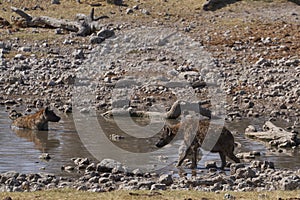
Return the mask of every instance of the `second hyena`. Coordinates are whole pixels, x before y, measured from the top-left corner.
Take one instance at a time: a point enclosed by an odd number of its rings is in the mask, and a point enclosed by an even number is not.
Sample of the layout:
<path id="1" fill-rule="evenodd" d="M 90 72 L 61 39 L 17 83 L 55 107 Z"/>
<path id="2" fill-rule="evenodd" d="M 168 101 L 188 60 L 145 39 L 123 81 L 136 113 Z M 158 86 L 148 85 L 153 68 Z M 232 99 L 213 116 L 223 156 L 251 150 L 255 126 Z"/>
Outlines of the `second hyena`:
<path id="1" fill-rule="evenodd" d="M 33 114 L 22 116 L 15 119 L 12 124 L 12 127 L 23 128 L 37 130 L 48 130 L 48 122 L 58 122 L 61 118 L 54 113 L 54 111 L 49 109 L 49 107 L 45 107 L 47 108 L 42 109 L 37 112 Z"/>
<path id="2" fill-rule="evenodd" d="M 162 131 L 160 140 L 155 145 L 160 148 L 171 142 L 179 131 L 179 129 L 182 129 L 184 133 L 184 144 L 186 148 L 185 152 L 180 153 L 178 161 L 177 166 L 181 166 L 183 162 L 187 157 L 189 155 L 191 155 L 192 164 L 191 168 L 194 169 L 197 167 L 197 163 L 198 151 L 200 147 L 213 153 L 219 153 L 222 162 L 221 169 L 224 169 L 226 165 L 226 156 L 238 164 L 241 160 L 235 156 L 234 153 L 235 144 L 233 135 L 226 127 L 222 127 L 220 134 L 217 130 L 208 131 L 210 124 L 210 119 L 200 120 L 197 119 L 197 123 L 193 120 L 186 120 L 182 122 L 175 125 L 165 125 Z M 209 142 L 203 146 L 204 139 Z"/>

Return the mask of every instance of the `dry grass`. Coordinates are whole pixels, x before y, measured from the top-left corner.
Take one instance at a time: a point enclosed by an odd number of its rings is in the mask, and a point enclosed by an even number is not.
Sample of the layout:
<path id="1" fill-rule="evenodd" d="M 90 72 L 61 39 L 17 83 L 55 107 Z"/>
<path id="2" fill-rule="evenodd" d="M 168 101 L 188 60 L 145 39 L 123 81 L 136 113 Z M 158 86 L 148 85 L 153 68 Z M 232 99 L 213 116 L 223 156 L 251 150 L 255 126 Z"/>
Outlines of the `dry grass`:
<path id="1" fill-rule="evenodd" d="M 224 199 L 225 194 L 235 197 L 235 199 L 247 199 L 251 200 L 258 199 L 270 200 L 283 199 L 299 198 L 299 191 L 284 191 L 262 192 L 224 192 L 218 193 L 210 192 L 188 191 L 167 191 L 152 193 L 148 191 L 123 191 L 125 190 L 118 191 L 101 193 L 81 192 L 69 189 L 65 189 L 61 190 L 44 191 L 36 192 L 12 193 L 0 193 L 0 199 L 4 199 L 4 198 L 9 196 L 14 200 L 30 200 L 34 199 L 39 200 L 60 200 L 64 199 L 81 200 L 86 199 L 93 200 L 91 199 L 112 200 L 138 200 L 142 199 L 165 200 L 172 200 L 197 199 L 201 200 L 208 199 L 213 200 Z"/>

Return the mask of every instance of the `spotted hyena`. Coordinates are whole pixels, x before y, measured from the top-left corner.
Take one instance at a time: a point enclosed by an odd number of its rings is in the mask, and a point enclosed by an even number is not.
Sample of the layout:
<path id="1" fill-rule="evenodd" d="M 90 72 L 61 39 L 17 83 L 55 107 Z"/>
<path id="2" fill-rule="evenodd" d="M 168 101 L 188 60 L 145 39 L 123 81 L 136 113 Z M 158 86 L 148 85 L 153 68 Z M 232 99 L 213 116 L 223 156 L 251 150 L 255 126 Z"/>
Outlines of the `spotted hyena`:
<path id="1" fill-rule="evenodd" d="M 183 122 L 179 123 L 175 125 L 165 125 L 161 132 L 161 136 L 160 140 L 155 145 L 160 148 L 168 144 L 173 140 L 177 133 L 181 130 L 184 132 L 184 140 L 183 144 L 185 151 L 182 151 L 179 155 L 177 166 L 181 166 L 183 162 L 187 157 L 189 155 L 193 156 L 191 158 L 192 163 L 191 168 L 195 169 L 197 166 L 198 151 L 200 147 L 204 149 L 213 153 L 219 153 L 222 162 L 221 169 L 224 169 L 226 165 L 226 156 L 238 164 L 241 161 L 234 154 L 234 149 L 235 145 L 234 138 L 231 132 L 225 127 L 216 127 L 214 126 L 210 127 L 210 119 L 201 120 L 197 119 L 197 121 L 187 120 Z M 204 138 L 205 140 L 205 144 L 203 144 Z M 211 129 L 208 131 L 209 127 Z"/>
<path id="2" fill-rule="evenodd" d="M 50 110 L 49 107 L 45 107 L 47 108 L 42 109 L 37 112 L 33 114 L 28 115 L 19 117 L 13 121 L 12 126 L 13 127 L 30 129 L 37 130 L 48 130 L 48 122 L 58 122 L 60 119 L 60 117 L 55 114 L 53 110 Z"/>

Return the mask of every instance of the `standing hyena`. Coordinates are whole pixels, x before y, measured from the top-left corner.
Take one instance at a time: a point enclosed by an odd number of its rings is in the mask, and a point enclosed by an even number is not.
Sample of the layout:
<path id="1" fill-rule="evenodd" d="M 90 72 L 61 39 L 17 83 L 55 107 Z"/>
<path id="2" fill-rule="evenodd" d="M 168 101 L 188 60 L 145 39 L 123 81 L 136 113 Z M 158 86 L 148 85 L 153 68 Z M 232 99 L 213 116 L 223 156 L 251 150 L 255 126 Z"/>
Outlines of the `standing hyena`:
<path id="1" fill-rule="evenodd" d="M 211 127 L 215 130 L 208 131 L 210 124 L 210 120 L 206 119 L 202 120 L 197 119 L 195 124 L 195 120 L 189 119 L 182 122 L 184 123 L 179 123 L 173 126 L 165 125 L 162 131 L 161 137 L 156 146 L 160 148 L 171 142 L 181 128 L 184 132 L 184 147 L 186 147 L 185 151 L 179 154 L 179 158 L 177 166 L 181 166 L 181 165 L 188 155 L 191 155 L 192 164 L 191 168 L 194 169 L 198 166 L 197 165 L 198 149 L 201 147 L 205 150 L 215 153 L 219 153 L 222 162 L 221 169 L 223 169 L 226 165 L 226 156 L 233 160 L 234 162 L 238 163 L 241 161 L 234 154 L 234 149 L 235 145 L 234 138 L 231 132 L 226 128 L 222 126 L 221 133 L 218 133 L 218 127 Z M 206 144 L 202 144 L 205 138 Z"/>
<path id="2" fill-rule="evenodd" d="M 33 114 L 28 115 L 19 117 L 13 121 L 12 126 L 12 127 L 23 128 L 38 130 L 48 130 L 48 122 L 58 122 L 60 119 L 60 117 L 55 114 L 53 110 L 51 110 L 47 107 Z"/>

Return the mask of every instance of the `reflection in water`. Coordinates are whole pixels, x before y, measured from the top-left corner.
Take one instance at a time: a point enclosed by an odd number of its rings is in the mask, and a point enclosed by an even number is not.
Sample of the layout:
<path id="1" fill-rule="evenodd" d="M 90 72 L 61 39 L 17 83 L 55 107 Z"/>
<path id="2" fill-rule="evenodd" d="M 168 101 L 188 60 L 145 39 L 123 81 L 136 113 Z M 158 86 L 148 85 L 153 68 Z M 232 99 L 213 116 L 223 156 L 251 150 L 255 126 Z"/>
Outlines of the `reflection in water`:
<path id="1" fill-rule="evenodd" d="M 34 143 L 34 147 L 44 153 L 45 153 L 52 149 L 53 148 L 59 148 L 57 147 L 61 144 L 60 143 L 58 139 L 48 139 L 48 131 L 41 131 L 26 129 L 13 128 L 13 132 L 15 132 L 18 137 L 27 139 L 27 141 L 32 142 Z"/>
<path id="2" fill-rule="evenodd" d="M 75 127 L 72 116 L 61 116 L 62 120 L 58 123 L 49 123 L 49 131 L 17 130 L 12 130 L 10 127 L 11 122 L 4 108 L 0 106 L 0 172 L 12 170 L 24 173 L 36 173 L 41 171 L 40 168 L 45 168 L 45 172 L 60 175 L 67 175 L 59 169 L 64 165 L 74 165 L 70 159 L 74 157 L 88 157 L 94 162 L 98 162 L 86 149 L 80 139 Z M 147 139 L 130 137 L 130 135 L 126 135 L 117 127 L 115 123 L 100 121 L 104 119 L 98 118 L 99 123 L 106 133 L 105 139 L 108 140 L 110 134 L 124 135 L 124 139 L 114 142 L 115 147 L 119 146 L 125 149 L 131 148 L 138 152 L 151 151 L 148 158 L 149 164 L 149 168 L 159 168 L 156 166 L 162 166 L 161 171 L 166 172 L 175 171 L 179 170 L 174 167 L 178 158 L 178 147 L 180 146 L 181 140 L 174 141 L 168 151 L 164 150 L 156 151 L 155 143 L 158 138 Z M 232 122 L 226 125 L 233 132 L 237 142 L 241 143 L 241 148 L 237 150 L 240 152 L 251 151 L 258 151 L 262 153 L 261 157 L 256 158 L 260 160 L 268 160 L 275 163 L 275 167 L 282 168 L 300 169 L 300 161 L 299 148 L 286 150 L 281 153 L 276 150 L 270 150 L 261 142 L 245 138 L 244 133 L 245 128 L 250 124 L 260 127 L 266 121 L 263 119 L 255 119 L 255 121 L 247 120 L 236 122 Z M 215 160 L 220 166 L 220 159 L 218 154 L 207 154 L 198 164 L 197 174 L 203 169 L 204 162 L 208 160 Z M 101 150 L 101 156 L 105 158 L 113 151 L 102 141 L 95 141 Z M 145 165 L 145 154 L 139 153 L 137 156 L 127 160 L 129 163 L 134 162 L 138 165 Z M 38 159 L 42 152 L 49 153 L 52 159 L 47 162 Z M 274 123 L 284 128 L 288 125 L 279 121 Z M 126 152 L 122 155 L 118 155 L 121 159 L 132 153 Z M 190 170 L 184 169 L 188 174 L 192 174 Z M 99 134 L 98 130 L 93 129 L 93 131 Z M 140 125 L 144 122 L 136 122 Z M 245 160 L 247 164 L 251 160 Z M 88 124 L 83 124 L 83 126 L 88 126 Z"/>

